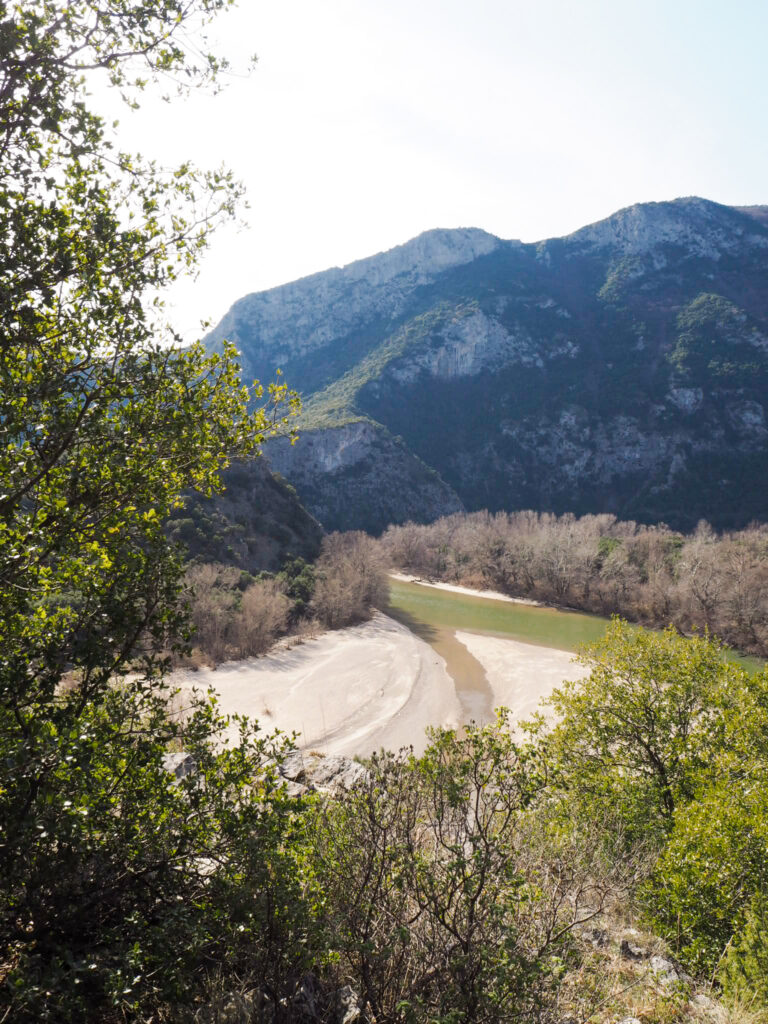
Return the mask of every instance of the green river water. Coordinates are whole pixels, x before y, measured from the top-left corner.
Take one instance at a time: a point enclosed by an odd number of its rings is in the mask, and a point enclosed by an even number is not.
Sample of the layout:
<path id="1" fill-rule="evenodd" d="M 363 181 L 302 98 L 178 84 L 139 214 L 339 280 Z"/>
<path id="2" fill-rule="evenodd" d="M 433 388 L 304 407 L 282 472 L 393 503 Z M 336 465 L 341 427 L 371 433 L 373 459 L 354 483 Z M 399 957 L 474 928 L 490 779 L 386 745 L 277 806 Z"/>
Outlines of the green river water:
<path id="1" fill-rule="evenodd" d="M 605 631 L 610 619 L 579 612 L 527 605 L 453 592 L 390 578 L 390 598 L 389 613 L 427 641 L 446 658 L 445 645 L 452 649 L 451 639 L 462 652 L 467 650 L 452 636 L 456 630 L 509 638 L 527 643 L 568 651 L 576 651 L 579 646 L 599 639 Z M 764 664 L 763 660 L 729 651 L 725 656 L 750 671 L 757 671 Z M 449 661 L 449 671 L 456 678 Z"/>

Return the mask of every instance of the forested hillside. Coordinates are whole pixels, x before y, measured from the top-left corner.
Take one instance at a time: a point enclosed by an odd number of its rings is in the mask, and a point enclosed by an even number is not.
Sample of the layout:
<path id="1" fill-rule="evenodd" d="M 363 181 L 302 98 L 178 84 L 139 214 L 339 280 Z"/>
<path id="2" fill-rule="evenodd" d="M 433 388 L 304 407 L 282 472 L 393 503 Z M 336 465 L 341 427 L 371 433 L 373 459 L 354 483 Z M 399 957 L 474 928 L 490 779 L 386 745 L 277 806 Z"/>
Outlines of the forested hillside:
<path id="1" fill-rule="evenodd" d="M 270 471 L 262 460 L 244 460 L 228 468 L 222 475 L 222 492 L 214 497 L 192 492 L 185 494 L 182 505 L 172 512 L 167 524 L 167 532 L 171 540 L 183 546 L 186 558 L 198 562 L 212 562 L 230 565 L 252 574 L 264 571 L 276 572 L 290 557 L 313 561 L 319 553 L 322 536 L 321 527 L 300 503 L 293 488 Z"/>
<path id="2" fill-rule="evenodd" d="M 738 527 L 765 516 L 768 457 L 765 411 L 768 394 L 768 230 L 762 207 L 741 210 L 694 198 L 633 206 L 569 236 L 533 244 L 504 241 L 475 230 L 431 231 L 390 252 L 239 300 L 207 340 L 214 351 L 225 337 L 237 344 L 249 372 L 262 377 L 280 366 L 305 399 L 302 448 L 271 447 L 272 463 L 287 477 L 326 527 L 382 529 L 388 521 L 429 520 L 459 508 L 604 513 L 691 530 L 702 517 L 718 527 Z M 413 475 L 413 456 L 440 476 Z"/>

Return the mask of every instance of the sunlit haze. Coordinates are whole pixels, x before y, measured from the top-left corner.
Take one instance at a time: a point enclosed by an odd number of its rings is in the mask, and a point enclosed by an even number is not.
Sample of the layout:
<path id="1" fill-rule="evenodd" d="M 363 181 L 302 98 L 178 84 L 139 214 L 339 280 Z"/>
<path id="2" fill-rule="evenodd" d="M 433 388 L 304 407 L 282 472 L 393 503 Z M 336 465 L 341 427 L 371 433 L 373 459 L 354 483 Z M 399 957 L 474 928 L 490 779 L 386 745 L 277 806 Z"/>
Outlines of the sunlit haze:
<path id="1" fill-rule="evenodd" d="M 189 158 L 206 167 L 226 163 L 248 187 L 248 229 L 222 231 L 201 265 L 198 281 L 176 287 L 171 318 L 186 338 L 200 333 L 201 319 L 217 320 L 238 297 L 388 249 L 431 227 L 478 226 L 499 236 L 527 241 L 564 234 L 632 203 L 694 194 L 734 206 L 768 202 L 767 63 L 768 7 L 762 0 L 549 0 L 435 0 L 374 2 L 370 0 L 243 0 L 239 9 L 222 16 L 209 33 L 216 49 L 242 66 L 253 52 L 260 58 L 250 77 L 232 77 L 223 94 L 165 105 L 148 101 L 139 113 L 121 112 L 120 145 L 170 163 Z"/>

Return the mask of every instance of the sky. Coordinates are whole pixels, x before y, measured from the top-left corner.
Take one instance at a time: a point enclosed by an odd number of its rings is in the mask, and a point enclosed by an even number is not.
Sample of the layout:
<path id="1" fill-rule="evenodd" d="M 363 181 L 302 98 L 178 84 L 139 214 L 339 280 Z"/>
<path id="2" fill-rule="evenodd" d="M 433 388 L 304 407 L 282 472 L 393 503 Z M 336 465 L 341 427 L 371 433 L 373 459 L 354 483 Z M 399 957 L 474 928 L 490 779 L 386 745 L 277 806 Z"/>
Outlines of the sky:
<path id="1" fill-rule="evenodd" d="M 222 93 L 163 104 L 148 98 L 138 113 L 120 111 L 119 144 L 170 165 L 189 159 L 203 167 L 226 164 L 247 187 L 247 227 L 222 229 L 202 262 L 197 280 L 179 283 L 170 297 L 171 321 L 188 340 L 202 333 L 201 320 L 216 323 L 238 297 L 391 248 L 428 229 L 477 226 L 501 237 L 531 241 L 565 234 L 634 203 L 695 194 L 733 206 L 768 203 L 768 4 L 763 0 L 324 0 L 242 0 L 207 30 L 211 44 L 241 69 L 254 52 L 259 60 L 251 75 L 231 74 Z"/>

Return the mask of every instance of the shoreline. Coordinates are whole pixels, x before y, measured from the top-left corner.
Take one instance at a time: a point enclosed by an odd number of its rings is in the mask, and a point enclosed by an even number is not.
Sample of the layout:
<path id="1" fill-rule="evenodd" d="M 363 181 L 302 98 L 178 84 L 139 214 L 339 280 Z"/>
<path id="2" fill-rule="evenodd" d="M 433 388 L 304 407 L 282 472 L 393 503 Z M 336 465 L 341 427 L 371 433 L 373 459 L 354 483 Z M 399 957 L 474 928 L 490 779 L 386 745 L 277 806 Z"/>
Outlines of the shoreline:
<path id="1" fill-rule="evenodd" d="M 423 578 L 396 571 L 388 571 L 387 577 L 402 582 L 413 583 L 418 585 L 465 595 L 465 596 L 476 597 L 541 608 L 554 607 L 533 599 L 519 598 L 514 597 L 490 590 L 479 590 L 461 585 L 428 581 Z"/>

